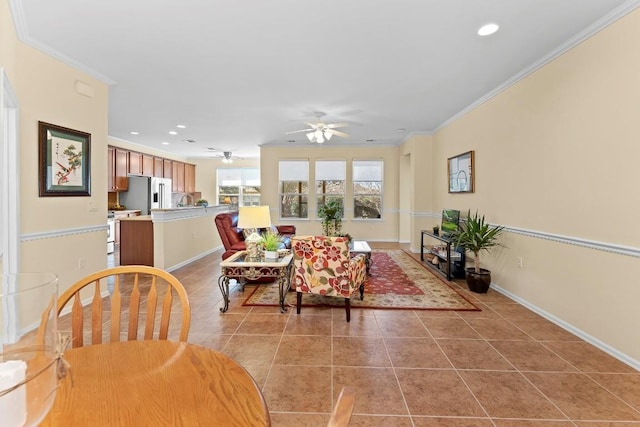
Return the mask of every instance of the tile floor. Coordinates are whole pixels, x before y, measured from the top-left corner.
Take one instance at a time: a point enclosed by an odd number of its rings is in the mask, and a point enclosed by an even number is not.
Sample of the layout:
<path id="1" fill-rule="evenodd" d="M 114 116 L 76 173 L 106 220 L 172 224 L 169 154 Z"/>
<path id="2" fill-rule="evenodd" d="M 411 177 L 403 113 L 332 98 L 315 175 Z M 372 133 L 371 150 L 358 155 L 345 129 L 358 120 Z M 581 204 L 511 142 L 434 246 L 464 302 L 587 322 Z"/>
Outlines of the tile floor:
<path id="1" fill-rule="evenodd" d="M 351 322 L 346 324 L 344 309 L 306 308 L 297 316 L 294 308 L 282 315 L 277 307 L 243 307 L 242 302 L 253 288 L 248 285 L 242 293 L 238 287 L 232 288 L 230 310 L 220 314 L 221 295 L 217 285 L 220 253 L 215 253 L 173 272 L 187 288 L 192 308 L 192 320 L 189 342 L 213 348 L 229 355 L 245 367 L 262 389 L 269 408 L 274 426 L 325 426 L 338 393 L 345 384 L 355 389 L 357 396 L 351 426 L 495 426 L 499 427 L 552 426 L 600 427 L 605 426 L 640 426 L 640 373 L 493 290 L 485 295 L 472 294 L 460 285 L 459 290 L 481 308 L 480 312 L 419 311 L 352 309 Z M 399 247 L 387 244 L 371 244 L 375 247 Z"/>

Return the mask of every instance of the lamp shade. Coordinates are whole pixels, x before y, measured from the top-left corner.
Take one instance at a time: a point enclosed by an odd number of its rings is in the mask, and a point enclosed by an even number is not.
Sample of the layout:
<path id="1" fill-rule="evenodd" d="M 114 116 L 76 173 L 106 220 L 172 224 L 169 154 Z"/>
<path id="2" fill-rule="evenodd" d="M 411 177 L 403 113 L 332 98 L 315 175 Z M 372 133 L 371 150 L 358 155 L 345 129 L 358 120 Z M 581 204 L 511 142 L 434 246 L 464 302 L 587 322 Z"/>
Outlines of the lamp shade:
<path id="1" fill-rule="evenodd" d="M 248 229 L 267 228 L 271 226 L 269 206 L 249 206 L 245 207 L 239 207 L 238 227 L 244 229 Z"/>

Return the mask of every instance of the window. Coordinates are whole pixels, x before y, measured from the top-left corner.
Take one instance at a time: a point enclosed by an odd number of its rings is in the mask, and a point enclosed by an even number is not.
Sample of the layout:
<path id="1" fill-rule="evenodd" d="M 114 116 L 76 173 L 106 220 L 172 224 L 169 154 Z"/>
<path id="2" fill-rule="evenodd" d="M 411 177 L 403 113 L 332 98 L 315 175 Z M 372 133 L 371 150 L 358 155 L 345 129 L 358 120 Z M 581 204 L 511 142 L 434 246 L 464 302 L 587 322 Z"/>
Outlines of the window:
<path id="1" fill-rule="evenodd" d="M 308 194 L 309 186 L 308 182 L 309 172 L 309 164 L 308 160 L 280 160 L 279 165 L 280 197 L 280 214 L 281 218 L 308 218 Z"/>
<path id="2" fill-rule="evenodd" d="M 260 173 L 259 169 L 252 168 L 234 169 L 219 168 L 217 171 L 217 192 L 218 204 L 235 204 L 239 206 L 256 206 L 260 205 Z"/>
<path id="3" fill-rule="evenodd" d="M 353 184 L 354 206 L 354 218 L 359 218 L 363 219 L 372 218 L 381 218 L 382 208 L 383 163 L 383 160 L 353 160 Z"/>
<path id="4" fill-rule="evenodd" d="M 346 168 L 346 161 L 338 160 L 318 160 L 315 164 L 316 185 L 317 205 L 318 210 L 328 201 L 334 199 L 339 201 L 344 218 L 344 202 L 345 190 Z"/>

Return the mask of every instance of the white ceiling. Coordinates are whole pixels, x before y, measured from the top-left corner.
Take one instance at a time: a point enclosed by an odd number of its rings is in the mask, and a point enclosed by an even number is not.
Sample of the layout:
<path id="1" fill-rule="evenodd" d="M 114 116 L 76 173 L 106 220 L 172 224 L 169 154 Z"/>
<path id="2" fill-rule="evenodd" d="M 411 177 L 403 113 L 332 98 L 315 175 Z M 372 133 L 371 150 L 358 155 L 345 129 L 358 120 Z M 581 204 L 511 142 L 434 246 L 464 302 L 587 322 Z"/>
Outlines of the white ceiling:
<path id="1" fill-rule="evenodd" d="M 109 83 L 109 136 L 187 157 L 211 157 L 227 150 L 240 157 L 258 157 L 260 144 L 310 145 L 303 132 L 287 136 L 284 132 L 307 128 L 304 122 L 315 121 L 314 112 L 324 112 L 323 122 L 348 122 L 349 139 L 334 138 L 326 144 L 375 145 L 398 145 L 412 134 L 434 130 L 609 23 L 639 6 L 640 0 L 206 0 L 9 0 L 20 39 Z M 488 21 L 500 24 L 500 32 L 488 37 L 477 37 L 476 30 Z M 185 124 L 187 129 L 176 129 L 177 124 Z M 180 132 L 174 136 L 167 134 L 172 130 Z"/>

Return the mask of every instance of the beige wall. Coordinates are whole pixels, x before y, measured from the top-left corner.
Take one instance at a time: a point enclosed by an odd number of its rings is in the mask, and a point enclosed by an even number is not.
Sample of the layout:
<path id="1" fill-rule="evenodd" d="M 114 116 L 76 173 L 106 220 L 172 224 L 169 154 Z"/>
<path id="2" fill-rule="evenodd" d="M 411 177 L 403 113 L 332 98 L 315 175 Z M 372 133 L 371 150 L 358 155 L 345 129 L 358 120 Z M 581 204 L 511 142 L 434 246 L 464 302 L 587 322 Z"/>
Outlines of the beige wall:
<path id="1" fill-rule="evenodd" d="M 434 186 L 435 179 L 433 147 L 433 137 L 429 135 L 415 135 L 410 138 L 400 147 L 399 160 L 401 167 L 401 183 L 398 192 L 402 205 L 401 210 L 402 222 L 407 221 L 409 225 L 408 240 L 411 250 L 417 253 L 420 249 L 420 230 L 431 230 L 433 225 L 440 222 L 439 210 L 434 207 L 434 194 L 439 190 Z M 404 214 L 404 208 L 408 208 L 408 213 Z M 401 229 L 401 232 L 408 232 Z"/>
<path id="2" fill-rule="evenodd" d="M 640 199 L 637 195 L 639 145 L 637 126 L 640 109 L 640 52 L 636 46 L 640 36 L 640 11 L 635 11 L 563 55 L 437 133 L 434 137 L 434 211 L 445 207 L 478 210 L 491 222 L 513 227 L 505 237 L 506 247 L 483 259 L 483 264 L 493 271 L 495 284 L 633 359 L 640 367 L 640 311 L 637 306 L 640 296 L 637 277 L 640 272 L 640 258 L 548 240 L 560 236 L 635 248 L 637 255 L 640 244 L 640 228 L 637 224 Z M 446 158 L 475 149 L 475 194 L 447 194 L 446 189 Z M 516 268 L 516 257 L 523 257 L 524 268 Z"/>
<path id="3" fill-rule="evenodd" d="M 19 102 L 20 197 L 21 229 L 21 271 L 27 272 L 42 271 L 54 272 L 59 278 L 59 287 L 61 292 L 74 281 L 87 274 L 106 266 L 106 190 L 106 159 L 108 99 L 108 89 L 106 85 L 17 40 L 7 1 L 0 1 L 0 67 L 4 67 Z M 91 197 L 38 197 L 38 120 L 91 133 Z M 94 97 L 82 96 L 73 88 L 78 80 L 94 89 Z M 95 212 L 88 212 L 90 204 L 98 208 Z"/>
<path id="4" fill-rule="evenodd" d="M 261 146 L 261 171 L 262 197 L 263 203 L 270 206 L 272 221 L 278 224 L 295 224 L 297 228 L 297 234 L 322 234 L 321 221 L 316 219 L 316 201 L 314 197 L 309 196 L 309 212 L 310 216 L 309 220 L 280 219 L 279 215 L 278 162 L 285 159 L 308 159 L 311 179 L 314 175 L 314 160 L 342 159 L 347 161 L 347 183 L 351 182 L 351 171 L 350 164 L 352 160 L 365 159 L 382 159 L 384 163 L 383 204 L 383 218 L 371 220 L 353 220 L 353 212 L 352 189 L 347 185 L 345 205 L 345 217 L 342 228 L 343 232 L 351 234 L 354 238 L 375 241 L 398 241 L 399 223 L 398 225 L 399 203 L 398 189 L 399 185 L 398 156 L 399 147 L 360 148 L 354 147 L 324 146 L 312 145 L 311 146 L 279 147 Z M 310 182 L 311 191 L 315 191 L 315 186 Z"/>

